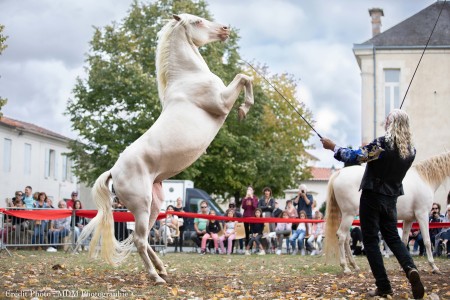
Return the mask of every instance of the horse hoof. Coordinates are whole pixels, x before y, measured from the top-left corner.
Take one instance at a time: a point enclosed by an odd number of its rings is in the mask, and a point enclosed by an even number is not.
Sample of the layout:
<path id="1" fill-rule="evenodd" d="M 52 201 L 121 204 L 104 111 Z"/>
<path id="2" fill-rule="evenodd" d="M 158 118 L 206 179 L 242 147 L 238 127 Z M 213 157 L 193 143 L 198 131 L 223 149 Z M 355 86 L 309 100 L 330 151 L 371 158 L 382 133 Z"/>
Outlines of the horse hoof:
<path id="1" fill-rule="evenodd" d="M 431 272 L 434 274 L 442 275 L 442 273 L 439 269 L 435 269 Z"/>
<path id="2" fill-rule="evenodd" d="M 241 108 L 239 108 L 238 111 L 238 117 L 239 121 L 241 121 L 245 118 L 246 114 L 244 110 Z"/>
<path id="3" fill-rule="evenodd" d="M 351 270 L 347 268 L 348 269 L 344 269 L 344 273 L 346 274 L 350 274 L 353 272 Z"/>
<path id="4" fill-rule="evenodd" d="M 168 275 L 166 274 L 159 274 L 159 275 L 163 280 L 167 281 L 168 277 Z"/>
<path id="5" fill-rule="evenodd" d="M 164 279 L 159 276 L 158 275 L 155 279 L 154 277 L 155 283 L 155 285 L 164 285 L 168 283 L 164 280 Z"/>

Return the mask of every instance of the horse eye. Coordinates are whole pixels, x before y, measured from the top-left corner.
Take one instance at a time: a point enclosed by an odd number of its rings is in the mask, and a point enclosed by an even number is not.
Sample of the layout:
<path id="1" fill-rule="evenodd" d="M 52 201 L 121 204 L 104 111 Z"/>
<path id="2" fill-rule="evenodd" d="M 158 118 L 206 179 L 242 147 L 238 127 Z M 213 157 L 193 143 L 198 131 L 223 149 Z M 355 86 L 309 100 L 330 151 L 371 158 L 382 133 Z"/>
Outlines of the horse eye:
<path id="1" fill-rule="evenodd" d="M 196 20 L 195 23 L 195 25 L 200 25 L 202 22 L 202 20 Z"/>

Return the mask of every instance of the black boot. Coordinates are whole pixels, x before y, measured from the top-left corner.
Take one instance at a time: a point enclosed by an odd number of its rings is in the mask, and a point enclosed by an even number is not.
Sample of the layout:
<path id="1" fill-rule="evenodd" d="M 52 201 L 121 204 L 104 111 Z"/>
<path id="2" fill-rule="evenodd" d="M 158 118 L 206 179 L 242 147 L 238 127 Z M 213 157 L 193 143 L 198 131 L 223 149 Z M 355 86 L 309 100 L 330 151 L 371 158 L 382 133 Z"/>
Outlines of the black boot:
<path id="1" fill-rule="evenodd" d="M 388 295 L 392 296 L 393 294 L 392 288 L 386 291 L 382 291 L 377 288 L 376 289 L 368 292 L 368 296 L 371 297 L 379 296 L 380 297 L 387 298 Z"/>
<path id="2" fill-rule="evenodd" d="M 423 299 L 424 293 L 424 287 L 419 274 L 418 270 L 413 268 L 408 271 L 408 279 L 411 285 L 411 289 L 413 294 L 413 298 L 416 299 Z"/>

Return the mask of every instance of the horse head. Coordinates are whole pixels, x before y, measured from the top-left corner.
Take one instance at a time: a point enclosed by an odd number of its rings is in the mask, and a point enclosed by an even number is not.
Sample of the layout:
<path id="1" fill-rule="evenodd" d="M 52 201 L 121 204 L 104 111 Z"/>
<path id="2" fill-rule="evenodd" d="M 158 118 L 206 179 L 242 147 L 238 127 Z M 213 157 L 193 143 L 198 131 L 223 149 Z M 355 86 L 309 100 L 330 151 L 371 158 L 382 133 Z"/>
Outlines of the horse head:
<path id="1" fill-rule="evenodd" d="M 188 14 L 183 14 L 175 15 L 174 13 L 173 17 L 177 23 L 185 27 L 187 34 L 192 42 L 195 46 L 200 47 L 211 42 L 218 41 L 225 41 L 229 37 L 230 31 L 229 27 L 221 24 L 210 21 L 200 17 Z"/>

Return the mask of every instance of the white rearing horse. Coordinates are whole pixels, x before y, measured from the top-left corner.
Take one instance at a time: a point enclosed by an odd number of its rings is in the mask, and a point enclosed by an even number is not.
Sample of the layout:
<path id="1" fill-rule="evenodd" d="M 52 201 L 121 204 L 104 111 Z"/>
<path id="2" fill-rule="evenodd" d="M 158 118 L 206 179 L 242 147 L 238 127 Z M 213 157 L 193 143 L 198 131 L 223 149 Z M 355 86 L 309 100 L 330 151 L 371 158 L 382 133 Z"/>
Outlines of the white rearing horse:
<path id="1" fill-rule="evenodd" d="M 399 197 L 397 201 L 397 211 L 398 219 L 403 221 L 403 232 L 402 241 L 407 245 L 408 237 L 412 224 L 416 219 L 419 224 L 426 250 L 428 261 L 434 273 L 440 273 L 432 256 L 429 232 L 429 213 L 432 206 L 434 194 L 437 189 L 450 174 L 450 151 L 433 157 L 414 165 L 409 169 L 403 181 L 404 195 Z M 338 250 L 340 264 L 346 274 L 352 271 L 348 268 L 346 256 L 351 264 L 356 270 L 360 270 L 352 256 L 349 243 L 350 237 L 350 228 L 354 218 L 358 214 L 360 198 L 359 186 L 364 173 L 365 167 L 359 166 L 353 166 L 344 168 L 333 174 L 328 183 L 328 192 L 326 204 L 325 253 L 328 261 L 335 260 Z"/>
<path id="2" fill-rule="evenodd" d="M 162 113 L 150 129 L 123 151 L 112 169 L 105 172 L 97 179 L 92 191 L 92 196 L 98 208 L 98 215 L 83 229 L 78 245 L 93 232 L 90 250 L 90 256 L 97 254 L 97 246 L 101 240 L 101 255 L 109 264 L 116 265 L 120 263 L 128 256 L 134 243 L 151 278 L 158 284 L 164 284 L 167 273 L 162 262 L 154 252 L 147 241 L 149 231 L 158 216 L 163 199 L 162 181 L 179 173 L 196 161 L 205 151 L 219 131 L 243 88 L 245 92 L 245 100 L 239 109 L 239 117 L 244 117 L 253 103 L 252 78 L 239 73 L 229 85 L 225 86 L 221 79 L 212 73 L 197 48 L 213 41 L 225 41 L 231 32 L 228 27 L 188 14 L 180 14 L 163 27 L 159 34 L 156 59 L 156 64 L 159 96 L 163 107 Z M 135 219 L 135 231 L 126 241 L 118 242 L 114 236 L 113 217 L 111 208 L 113 196 L 108 187 L 113 182 L 114 193 L 133 214 Z"/>

